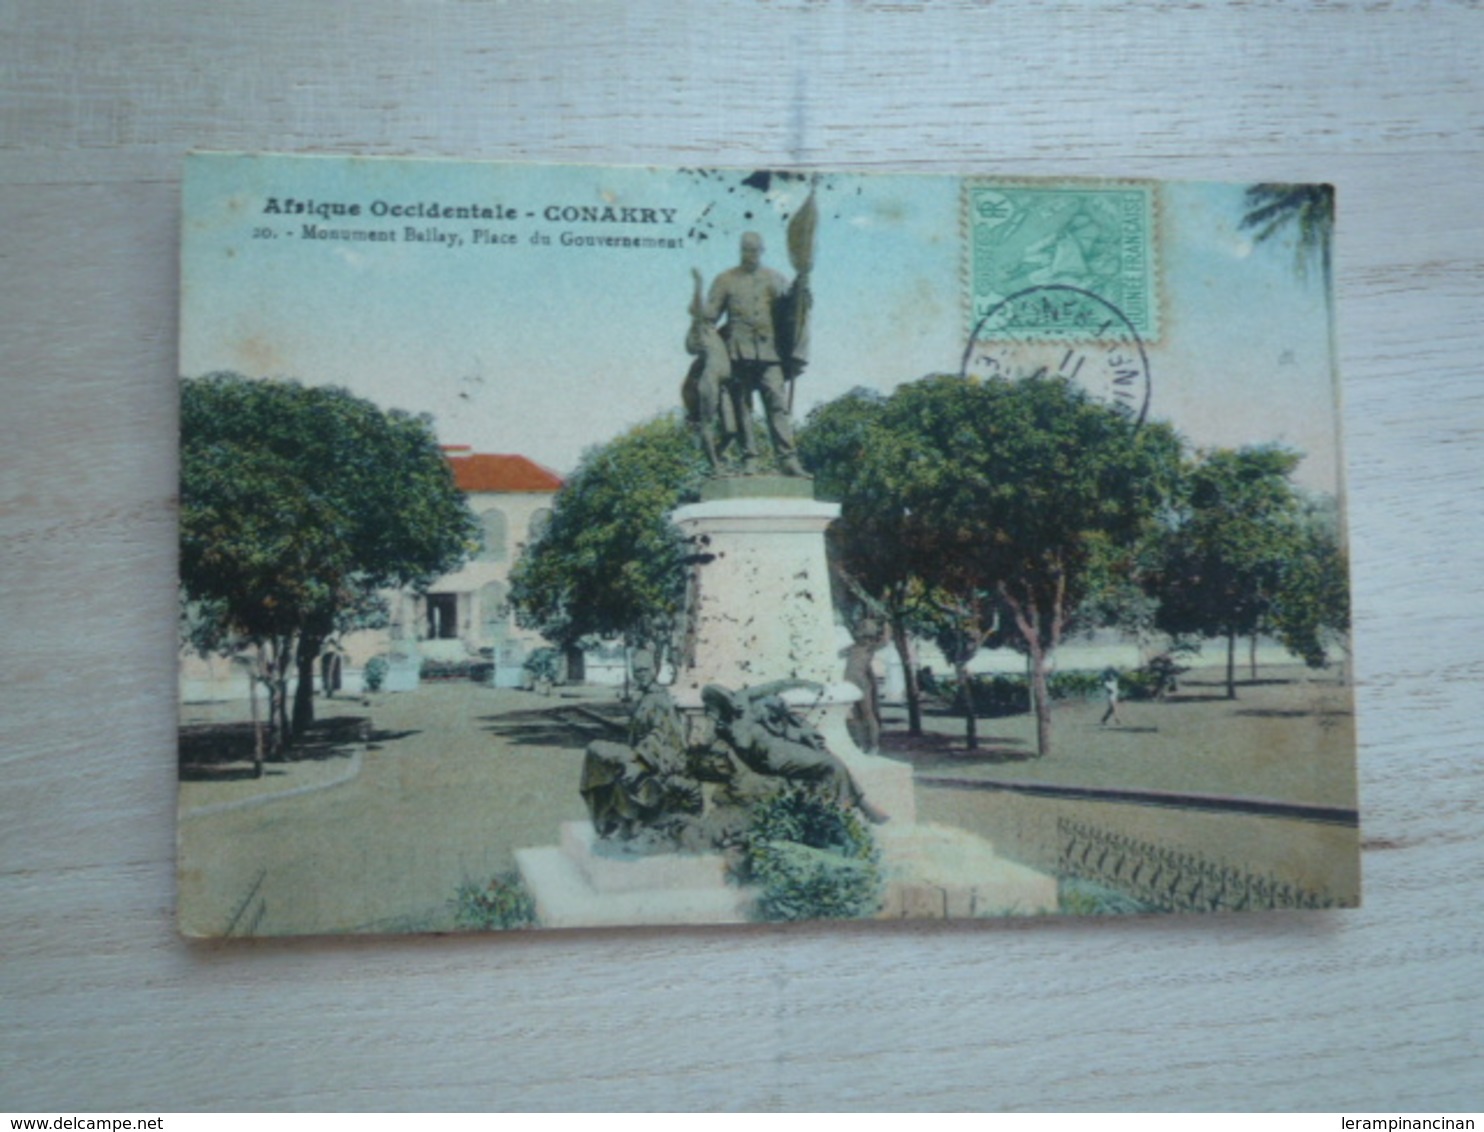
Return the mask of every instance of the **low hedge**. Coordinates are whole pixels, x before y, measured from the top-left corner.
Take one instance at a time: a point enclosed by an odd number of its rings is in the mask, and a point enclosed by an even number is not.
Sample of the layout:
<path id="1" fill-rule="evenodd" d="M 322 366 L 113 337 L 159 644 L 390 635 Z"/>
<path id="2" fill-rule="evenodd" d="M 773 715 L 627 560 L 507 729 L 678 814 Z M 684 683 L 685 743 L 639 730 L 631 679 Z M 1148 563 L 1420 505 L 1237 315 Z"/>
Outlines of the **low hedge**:
<path id="1" fill-rule="evenodd" d="M 1026 676 L 998 674 L 971 675 L 969 682 L 976 716 L 983 718 L 1023 714 L 1030 710 L 1029 682 Z M 1102 671 L 1068 670 L 1050 673 L 1046 681 L 1051 702 L 1073 702 L 1098 700 L 1105 696 Z M 1152 699 L 1158 684 L 1158 677 L 1146 669 L 1117 669 L 1121 698 L 1129 700 Z M 955 679 L 937 680 L 938 695 L 960 713 L 964 710 L 963 693 Z"/>
<path id="2" fill-rule="evenodd" d="M 420 666 L 420 679 L 427 682 L 468 680 L 478 683 L 488 683 L 492 677 L 494 669 L 494 663 L 488 660 L 468 659 L 446 661 L 424 658 Z"/>

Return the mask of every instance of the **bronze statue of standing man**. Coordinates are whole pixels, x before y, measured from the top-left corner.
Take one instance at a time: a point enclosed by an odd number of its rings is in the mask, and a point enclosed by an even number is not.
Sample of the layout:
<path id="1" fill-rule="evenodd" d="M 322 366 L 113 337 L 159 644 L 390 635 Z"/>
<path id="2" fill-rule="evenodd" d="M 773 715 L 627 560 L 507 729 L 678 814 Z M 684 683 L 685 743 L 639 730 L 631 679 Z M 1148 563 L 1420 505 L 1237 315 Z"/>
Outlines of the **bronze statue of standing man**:
<path id="1" fill-rule="evenodd" d="M 780 471 L 787 475 L 806 475 L 796 456 L 791 418 L 791 383 L 803 369 L 807 359 L 807 322 L 810 303 L 809 276 L 812 265 L 815 208 L 812 194 L 789 224 L 790 257 L 797 274 L 791 285 L 781 273 L 763 265 L 764 242 L 758 232 L 745 232 L 740 239 L 740 264 L 716 277 L 696 320 L 713 326 L 719 322 L 730 372 L 723 381 L 732 411 L 730 416 L 740 438 L 745 472 L 756 471 L 757 453 L 751 410 L 753 392 L 760 397 Z M 701 417 L 703 434 L 717 422 Z"/>

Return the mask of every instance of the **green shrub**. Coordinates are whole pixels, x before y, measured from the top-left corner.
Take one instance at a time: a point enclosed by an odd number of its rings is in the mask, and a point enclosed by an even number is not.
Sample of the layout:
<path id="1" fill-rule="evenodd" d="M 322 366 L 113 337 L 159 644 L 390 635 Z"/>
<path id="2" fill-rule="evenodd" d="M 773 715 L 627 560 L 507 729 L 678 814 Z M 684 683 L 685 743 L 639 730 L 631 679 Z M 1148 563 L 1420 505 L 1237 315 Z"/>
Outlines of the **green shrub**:
<path id="1" fill-rule="evenodd" d="M 491 878 L 484 886 L 467 879 L 460 884 L 451 903 L 456 923 L 462 928 L 473 930 L 507 930 L 531 927 L 535 922 L 534 902 L 517 873 L 509 873 Z"/>
<path id="2" fill-rule="evenodd" d="M 1121 694 L 1129 700 L 1150 700 L 1155 697 L 1160 683 L 1160 675 L 1146 668 L 1119 672 Z"/>
<path id="3" fill-rule="evenodd" d="M 1053 672 L 1048 677 L 1048 692 L 1052 701 L 1088 700 L 1097 699 L 1105 694 L 1101 674 L 1096 672 L 1071 670 Z"/>
<path id="4" fill-rule="evenodd" d="M 1030 710 L 1029 682 L 1025 676 L 981 673 L 970 677 L 975 714 L 981 718 L 1023 714 Z M 1047 677 L 1048 694 L 1052 702 L 1096 700 L 1106 695 L 1101 672 L 1080 670 L 1052 671 Z M 1126 698 L 1150 698 L 1155 682 L 1142 669 L 1120 674 L 1121 687 Z M 950 700 L 955 711 L 962 712 L 964 708 L 963 695 L 955 681 L 946 680 L 939 682 L 944 698 Z"/>
<path id="5" fill-rule="evenodd" d="M 760 886 L 755 912 L 758 919 L 777 921 L 871 917 L 880 907 L 881 878 L 879 853 L 869 829 L 855 811 L 843 809 L 800 787 L 789 787 L 752 807 L 750 825 L 744 836 L 740 879 Z"/>
<path id="6" fill-rule="evenodd" d="M 544 680 L 554 683 L 559 681 L 561 669 L 561 654 L 556 648 L 542 647 L 534 650 L 527 656 L 522 666 L 523 670 L 533 681 Z"/>
<path id="7" fill-rule="evenodd" d="M 981 718 L 1021 714 L 1029 711 L 1029 697 L 1026 680 L 1022 677 L 997 675 L 972 675 L 967 681 L 973 697 L 974 713 Z M 964 693 L 956 679 L 943 679 L 938 682 L 940 696 L 952 705 L 953 710 L 962 713 L 965 706 Z"/>
<path id="8" fill-rule="evenodd" d="M 879 908 L 880 874 L 874 862 L 847 858 L 837 853 L 792 842 L 768 842 L 755 857 L 753 867 L 762 887 L 756 906 L 757 918 L 769 921 L 788 921 L 861 918 L 873 915 Z"/>
<path id="9" fill-rule="evenodd" d="M 479 659 L 441 660 L 424 658 L 420 665 L 420 679 L 426 681 L 446 681 L 469 680 L 480 683 L 487 683 L 491 678 L 494 666 L 492 661 Z"/>
<path id="10" fill-rule="evenodd" d="M 1119 891 L 1085 879 L 1065 875 L 1058 878 L 1058 906 L 1061 913 L 1071 915 L 1120 915 L 1150 913 L 1155 909 Z"/>
<path id="11" fill-rule="evenodd" d="M 383 685 L 389 668 L 389 662 L 385 656 L 377 655 L 368 660 L 363 671 L 363 685 L 365 690 L 369 692 L 378 692 Z"/>

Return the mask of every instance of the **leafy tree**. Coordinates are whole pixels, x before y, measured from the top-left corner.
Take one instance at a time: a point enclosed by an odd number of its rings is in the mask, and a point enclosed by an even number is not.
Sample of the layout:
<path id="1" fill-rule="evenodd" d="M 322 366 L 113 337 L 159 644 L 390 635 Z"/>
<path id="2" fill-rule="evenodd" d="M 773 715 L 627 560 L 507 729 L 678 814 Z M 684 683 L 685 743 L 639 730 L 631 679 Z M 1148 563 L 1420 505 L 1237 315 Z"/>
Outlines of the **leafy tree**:
<path id="1" fill-rule="evenodd" d="M 969 665 L 982 649 L 991 644 L 1005 642 L 1001 617 L 1005 605 L 993 583 L 985 576 L 974 576 L 976 563 L 966 563 L 971 569 L 958 571 L 956 577 L 941 588 L 927 593 L 926 600 L 930 609 L 926 622 L 940 651 L 953 667 L 956 685 L 965 716 L 965 745 L 968 750 L 978 749 L 977 711 Z"/>
<path id="2" fill-rule="evenodd" d="M 179 596 L 179 636 L 183 647 L 189 647 L 200 656 L 214 655 L 246 667 L 249 681 L 249 704 L 254 737 L 253 756 L 253 773 L 256 778 L 262 778 L 266 753 L 266 742 L 259 711 L 258 690 L 266 667 L 261 649 L 253 658 L 244 654 L 252 645 L 232 630 L 224 603 L 215 600 L 197 601 L 188 599 L 182 585 Z"/>
<path id="3" fill-rule="evenodd" d="M 905 506 L 915 528 L 915 571 L 926 585 L 975 610 L 981 631 L 987 631 L 993 605 L 984 595 L 992 594 L 1010 616 L 1006 631 L 1028 655 L 1040 756 L 1051 754 L 1050 698 L 1047 692 L 1048 662 L 1099 578 L 1110 547 L 1132 547 L 1144 538 L 1175 486 L 1181 442 L 1168 425 L 1139 425 L 1125 413 L 1092 400 L 1082 389 L 1061 378 L 975 381 L 942 375 L 899 387 L 885 418 L 885 429 L 899 436 Z"/>
<path id="4" fill-rule="evenodd" d="M 918 636 L 932 636 L 955 669 L 961 687 L 966 687 L 967 665 L 1001 626 L 1001 603 L 991 578 L 968 578 L 980 565 L 973 560 L 959 563 L 952 588 L 934 587 L 924 582 L 921 567 L 929 553 L 919 541 L 924 531 L 908 504 L 906 470 L 911 466 L 919 437 L 893 432 L 890 417 L 894 403 L 876 391 L 860 388 L 813 410 L 798 434 L 800 459 L 814 476 L 817 496 L 841 503 L 841 518 L 828 532 L 832 568 L 837 578 L 836 601 L 858 648 L 872 647 L 868 629 L 873 621 L 883 621 L 902 665 L 907 699 L 909 735 L 921 735 L 921 695 L 911 641 Z M 967 701 L 966 742 L 971 749 L 978 745 L 973 702 Z"/>
<path id="5" fill-rule="evenodd" d="M 1068 632 L 1086 632 L 1111 627 L 1136 640 L 1141 650 L 1147 649 L 1158 634 L 1156 622 L 1158 601 L 1149 591 L 1148 580 L 1158 567 L 1162 529 L 1156 521 L 1135 544 L 1114 545 L 1105 539 L 1094 540 L 1088 569 L 1087 595 L 1069 620 Z"/>
<path id="6" fill-rule="evenodd" d="M 797 435 L 800 460 L 814 476 L 817 497 L 842 504 L 841 521 L 832 524 L 827 534 L 837 604 L 859 648 L 871 648 L 870 622 L 884 622 L 902 665 L 906 687 L 909 734 L 921 735 L 921 704 L 911 646 L 913 634 L 922 628 L 927 611 L 923 588 L 913 572 L 913 557 L 904 545 L 912 530 L 892 475 L 889 458 L 880 458 L 883 447 L 895 447 L 880 427 L 886 399 L 876 391 L 860 388 L 812 410 Z"/>
<path id="7" fill-rule="evenodd" d="M 685 597 L 684 542 L 667 514 L 682 503 L 695 499 L 706 470 L 705 462 L 686 425 L 671 415 L 641 424 L 609 443 L 589 450 L 553 502 L 551 518 L 542 534 L 527 548 L 511 573 L 510 600 L 520 625 L 533 628 L 566 648 L 590 636 L 623 637 L 628 644 L 661 648 L 671 637 Z"/>
<path id="8" fill-rule="evenodd" d="M 1270 445 L 1234 450 L 1215 450 L 1202 454 L 1188 471 L 1186 493 L 1166 535 L 1162 562 L 1153 583 L 1160 600 L 1157 624 L 1167 633 L 1227 639 L 1227 697 L 1235 700 L 1235 639 L 1254 635 L 1270 623 L 1286 576 L 1301 547 L 1300 500 L 1289 478 L 1302 458 L 1297 452 Z"/>
<path id="9" fill-rule="evenodd" d="M 1287 649 L 1315 668 L 1326 666 L 1332 648 L 1347 650 L 1350 613 L 1347 558 L 1340 536 L 1340 529 L 1333 509 L 1322 504 L 1309 504 L 1301 518 L 1297 542 L 1289 557 L 1271 615 L 1271 626 Z"/>
<path id="10" fill-rule="evenodd" d="M 192 609 L 191 640 L 199 648 L 249 648 L 256 654 L 258 678 L 267 685 L 275 751 L 311 723 L 314 663 L 329 637 L 379 615 L 381 590 L 426 587 L 434 578 L 457 567 L 477 544 L 477 525 L 438 446 L 429 417 L 384 410 L 343 390 L 217 373 L 181 383 L 180 578 L 184 597 Z M 297 669 L 298 691 L 291 721 L 285 693 L 291 669 Z"/>
<path id="11" fill-rule="evenodd" d="M 1110 547 L 1130 547 L 1146 536 L 1178 473 L 1180 441 L 1166 425 L 1140 427 L 1126 415 L 1090 400 L 1084 392 L 1062 379 L 978 380 L 936 375 L 903 386 L 879 404 L 856 393 L 854 404 L 813 415 L 800 448 L 818 476 L 822 494 L 838 491 L 843 513 L 834 545 L 869 592 L 889 594 L 952 644 L 950 656 L 964 684 L 969 659 L 998 632 L 1017 643 L 1029 657 L 1040 754 L 1051 751 L 1050 702 L 1046 687 L 1047 662 L 1079 609 L 1106 573 Z M 828 443 L 813 444 L 812 429 L 827 424 Z M 965 738 L 975 740 L 972 703 Z"/>

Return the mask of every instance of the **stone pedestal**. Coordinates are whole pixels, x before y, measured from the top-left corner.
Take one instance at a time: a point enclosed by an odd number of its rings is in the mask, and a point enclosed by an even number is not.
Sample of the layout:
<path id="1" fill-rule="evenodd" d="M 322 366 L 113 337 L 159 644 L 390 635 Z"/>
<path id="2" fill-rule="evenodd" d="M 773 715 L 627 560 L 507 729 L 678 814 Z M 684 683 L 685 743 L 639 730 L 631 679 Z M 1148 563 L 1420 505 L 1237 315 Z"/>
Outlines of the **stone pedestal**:
<path id="1" fill-rule="evenodd" d="M 792 678 L 820 684 L 822 690 L 796 689 L 784 694 L 785 702 L 823 735 L 830 750 L 845 762 L 869 801 L 894 819 L 909 823 L 916 819 L 911 767 L 859 751 L 845 727 L 851 706 L 861 697 L 858 687 L 840 680 L 844 662 L 838 646 L 824 538 L 825 529 L 839 514 L 839 505 L 806 498 L 773 496 L 711 499 L 677 509 L 671 517 L 687 539 L 692 558 L 687 597 L 687 629 L 671 694 L 683 712 L 700 713 L 702 688 L 713 683 L 733 690 Z"/>
<path id="2" fill-rule="evenodd" d="M 840 678 L 844 664 L 837 640 L 823 532 L 839 513 L 838 505 L 813 501 L 809 481 L 775 476 L 712 480 L 701 502 L 679 508 L 672 516 L 688 541 L 692 559 L 687 594 L 687 630 L 671 692 L 697 742 L 709 732 L 700 694 L 709 683 L 735 690 L 791 679 L 813 684 L 783 694 L 797 715 L 821 732 L 830 751 L 844 762 L 869 802 L 890 818 L 874 828 L 883 858 L 883 918 L 938 918 L 1055 912 L 1056 879 L 997 857 L 990 842 L 962 830 L 918 824 L 911 766 L 862 752 L 849 736 L 845 721 L 861 692 Z M 745 920 L 749 895 L 726 881 L 721 855 L 673 853 L 639 856 L 596 837 L 590 822 L 564 823 L 559 846 L 518 850 L 516 858 L 544 926 L 731 923 Z"/>
<path id="3" fill-rule="evenodd" d="M 800 498 L 738 498 L 697 503 L 678 508 L 671 517 L 687 540 L 692 560 L 686 606 L 687 629 L 672 695 L 684 706 L 699 706 L 701 688 L 713 682 L 733 689 L 789 678 L 834 684 L 842 667 L 835 643 L 834 619 L 823 531 L 839 514 L 839 505 Z"/>
<path id="4" fill-rule="evenodd" d="M 535 902 L 538 923 L 546 927 L 568 927 L 744 923 L 747 893 L 726 881 L 722 855 L 673 853 L 639 855 L 626 850 L 623 844 L 599 839 L 589 821 L 562 823 L 559 846 L 519 849 L 515 855 L 520 874 Z"/>

